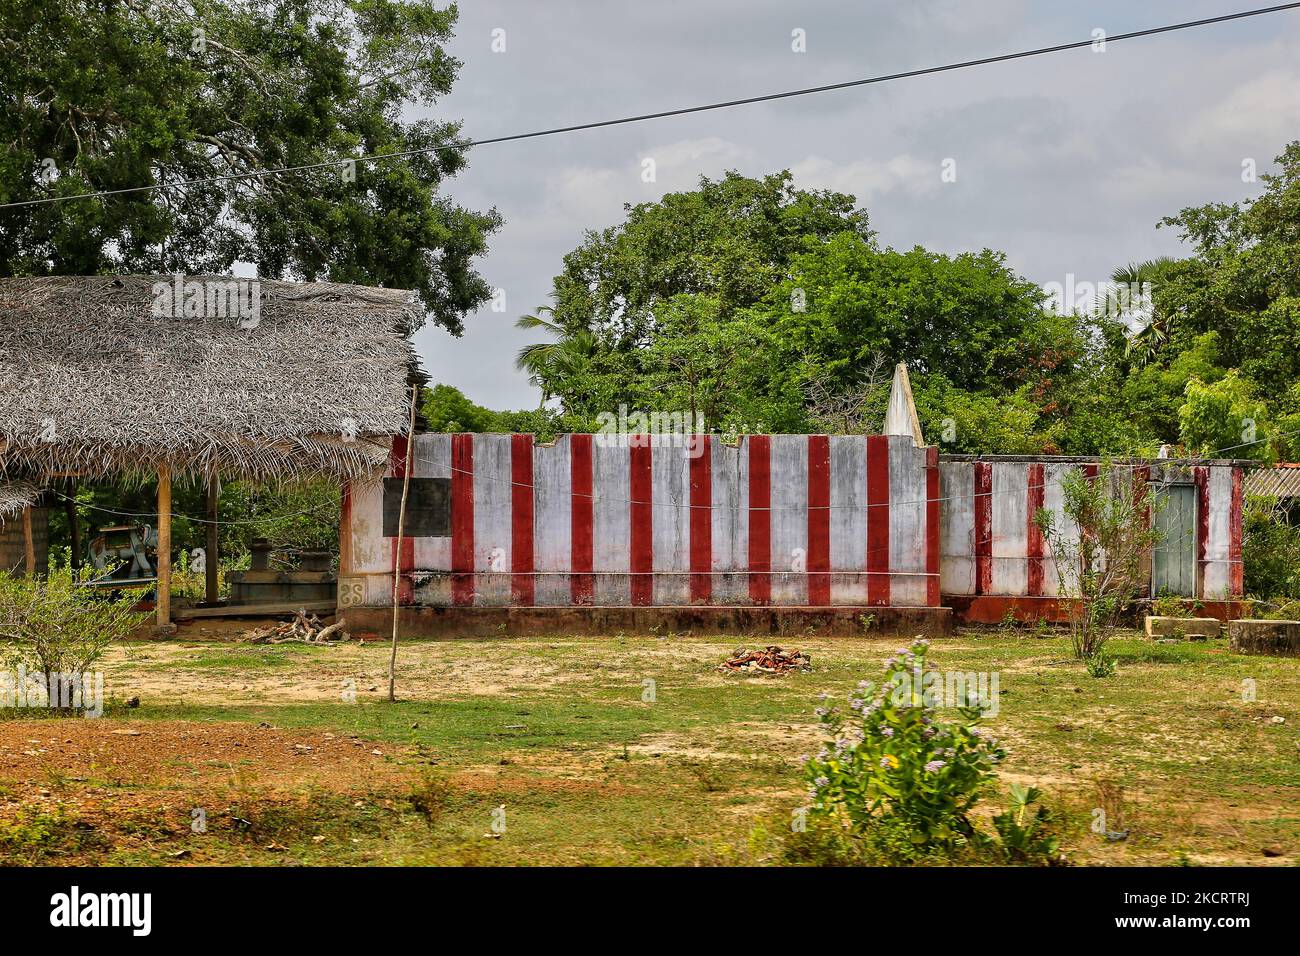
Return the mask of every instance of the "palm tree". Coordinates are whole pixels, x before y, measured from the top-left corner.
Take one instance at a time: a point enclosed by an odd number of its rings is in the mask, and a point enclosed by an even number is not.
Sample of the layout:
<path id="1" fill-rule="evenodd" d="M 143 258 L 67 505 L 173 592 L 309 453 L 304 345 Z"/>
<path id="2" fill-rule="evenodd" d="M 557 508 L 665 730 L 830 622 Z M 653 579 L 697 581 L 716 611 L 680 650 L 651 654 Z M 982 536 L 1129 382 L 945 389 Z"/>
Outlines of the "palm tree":
<path id="1" fill-rule="evenodd" d="M 554 341 L 533 343 L 522 347 L 516 355 L 515 367 L 528 374 L 530 383 L 541 389 L 542 395 L 540 406 L 544 406 L 555 393 L 550 390 L 551 384 L 573 376 L 583 369 L 596 350 L 597 340 L 593 333 L 585 329 L 570 332 L 554 320 L 554 311 L 550 306 L 537 307 L 536 314 L 521 316 L 515 323 L 516 327 L 525 330 L 542 330 L 556 337 Z"/>
<path id="2" fill-rule="evenodd" d="M 1171 257 L 1159 257 L 1117 268 L 1111 275 L 1112 289 L 1098 301 L 1098 314 L 1123 320 L 1131 328 L 1126 347 L 1126 356 L 1133 358 L 1138 365 L 1146 365 L 1170 337 L 1172 316 L 1156 311 L 1150 296 L 1178 261 Z"/>

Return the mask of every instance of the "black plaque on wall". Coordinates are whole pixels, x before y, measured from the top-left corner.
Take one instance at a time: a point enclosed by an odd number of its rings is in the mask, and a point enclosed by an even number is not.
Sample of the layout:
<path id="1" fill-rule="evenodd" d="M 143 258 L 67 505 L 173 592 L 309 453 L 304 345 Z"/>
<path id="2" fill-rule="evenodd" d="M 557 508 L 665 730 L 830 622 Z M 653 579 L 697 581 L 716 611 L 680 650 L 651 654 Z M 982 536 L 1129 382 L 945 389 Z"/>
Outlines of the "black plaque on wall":
<path id="1" fill-rule="evenodd" d="M 434 537 L 450 535 L 451 511 L 450 478 L 410 478 L 403 537 Z M 384 478 L 383 537 L 397 537 L 404 482 L 404 478 Z"/>

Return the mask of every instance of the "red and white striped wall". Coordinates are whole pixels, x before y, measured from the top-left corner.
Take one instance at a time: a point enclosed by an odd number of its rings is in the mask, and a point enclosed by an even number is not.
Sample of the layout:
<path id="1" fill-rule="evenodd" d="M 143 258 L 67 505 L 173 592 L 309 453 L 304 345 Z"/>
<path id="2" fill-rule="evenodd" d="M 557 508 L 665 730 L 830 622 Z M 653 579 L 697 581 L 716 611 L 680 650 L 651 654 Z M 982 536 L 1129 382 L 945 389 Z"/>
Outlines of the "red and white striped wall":
<path id="1" fill-rule="evenodd" d="M 1034 519 L 1040 507 L 1051 511 L 1067 536 L 1077 533 L 1064 516 L 1062 485 L 1071 469 L 1097 475 L 1098 464 L 1073 460 L 944 458 L 902 436 L 753 435 L 732 446 L 716 436 L 700 436 L 695 446 L 608 445 L 595 435 L 567 435 L 541 446 L 528 435 L 432 434 L 416 436 L 411 477 L 449 479 L 451 508 L 448 536 L 384 538 L 382 486 L 353 486 L 344 496 L 340 602 L 380 608 L 397 602 L 415 606 L 660 606 L 721 605 L 939 607 L 984 598 L 1057 598 L 1061 589 L 1055 560 Z M 1197 491 L 1197 598 L 1227 601 L 1242 594 L 1242 471 L 1222 461 L 1189 469 Z M 402 477 L 407 445 L 398 439 L 388 476 Z"/>
<path id="2" fill-rule="evenodd" d="M 945 457 L 939 465 L 941 488 L 941 550 L 942 592 L 945 596 L 1060 597 L 1060 578 L 1050 549 L 1034 519 L 1040 508 L 1049 510 L 1068 541 L 1077 542 L 1078 529 L 1064 516 L 1063 483 L 1069 472 L 1079 470 L 1098 478 L 1098 464 L 1060 459 L 977 460 Z M 1243 594 L 1242 533 L 1242 469 L 1226 461 L 1193 467 L 1189 474 L 1197 489 L 1197 598 L 1215 601 L 1231 600 Z M 1116 467 L 1112 480 L 1125 480 L 1131 474 L 1144 484 L 1158 464 Z"/>
<path id="3" fill-rule="evenodd" d="M 700 436 L 692 443 L 615 445 L 603 436 L 565 435 L 543 446 L 527 435 L 429 434 L 415 437 L 411 477 L 451 479 L 450 535 L 397 540 L 383 536 L 382 486 L 353 486 L 345 497 L 340 595 L 346 603 L 373 607 L 392 606 L 396 571 L 398 603 L 431 606 L 634 606 L 733 605 L 936 607 L 940 604 L 940 467 L 936 448 L 916 448 L 910 438 L 897 436 L 750 436 L 731 446 L 716 436 Z M 407 446 L 395 443 L 389 477 L 402 476 Z"/>

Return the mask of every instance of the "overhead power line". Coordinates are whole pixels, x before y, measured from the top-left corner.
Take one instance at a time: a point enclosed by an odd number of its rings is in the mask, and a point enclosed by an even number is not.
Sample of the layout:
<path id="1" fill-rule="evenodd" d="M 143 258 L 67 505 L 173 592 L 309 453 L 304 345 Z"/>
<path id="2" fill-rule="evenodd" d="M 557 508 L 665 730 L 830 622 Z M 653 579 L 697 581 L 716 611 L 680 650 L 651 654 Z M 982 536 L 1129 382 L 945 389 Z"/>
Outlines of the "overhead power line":
<path id="1" fill-rule="evenodd" d="M 162 183 L 0 204 L 1 210 L 100 197 L 149 192 L 269 177 L 288 173 L 340 168 L 350 163 L 361 164 L 495 144 L 513 142 L 618 126 L 878 84 L 1040 56 L 1089 47 L 1104 39 L 1106 44 L 1203 27 L 1297 9 L 1299 1 L 1097 38 L 824 85 L 597 121 L 390 153 L 371 154 L 353 158 L 346 157 L 324 162 L 244 172 L 170 183 Z"/>

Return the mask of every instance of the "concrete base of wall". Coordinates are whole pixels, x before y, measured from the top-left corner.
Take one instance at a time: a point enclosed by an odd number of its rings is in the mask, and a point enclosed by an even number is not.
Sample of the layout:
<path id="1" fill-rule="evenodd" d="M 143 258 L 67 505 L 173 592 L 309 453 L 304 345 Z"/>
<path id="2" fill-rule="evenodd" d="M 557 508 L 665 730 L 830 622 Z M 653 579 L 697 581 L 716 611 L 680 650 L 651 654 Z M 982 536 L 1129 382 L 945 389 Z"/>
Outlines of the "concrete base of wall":
<path id="1" fill-rule="evenodd" d="M 1266 655 L 1300 657 L 1300 621 L 1268 620 L 1240 620 L 1230 622 L 1229 627 L 1230 648 L 1235 652 L 1245 654 L 1262 654 Z"/>
<path id="2" fill-rule="evenodd" d="M 1010 618 L 1020 623 L 1034 624 L 1041 620 L 1051 623 L 1061 623 L 1070 620 L 1071 601 L 1045 597 L 1022 597 L 995 595 L 943 595 L 942 599 L 945 606 L 951 607 L 957 620 L 965 624 L 999 624 Z"/>
<path id="3" fill-rule="evenodd" d="M 1071 609 L 1077 602 L 1053 597 L 1036 597 L 993 595 L 945 595 L 941 596 L 944 605 L 952 608 L 957 621 L 964 624 L 999 624 L 1006 620 L 1009 613 L 1016 622 L 1031 624 L 1044 620 L 1050 623 L 1065 623 L 1069 621 Z M 1242 601 L 1212 601 L 1196 602 L 1189 599 L 1184 605 L 1199 617 L 1215 619 L 1226 623 L 1242 616 L 1249 605 Z"/>
<path id="4" fill-rule="evenodd" d="M 402 638 L 440 639 L 570 635 L 586 636 L 631 635 L 726 635 L 785 638 L 808 635 L 858 637 L 894 634 L 940 636 L 950 633 L 953 615 L 950 608 L 710 606 L 620 607 L 431 607 L 402 607 L 399 614 L 399 631 Z M 339 610 L 353 636 L 388 638 L 392 632 L 392 608 L 354 607 Z"/>

